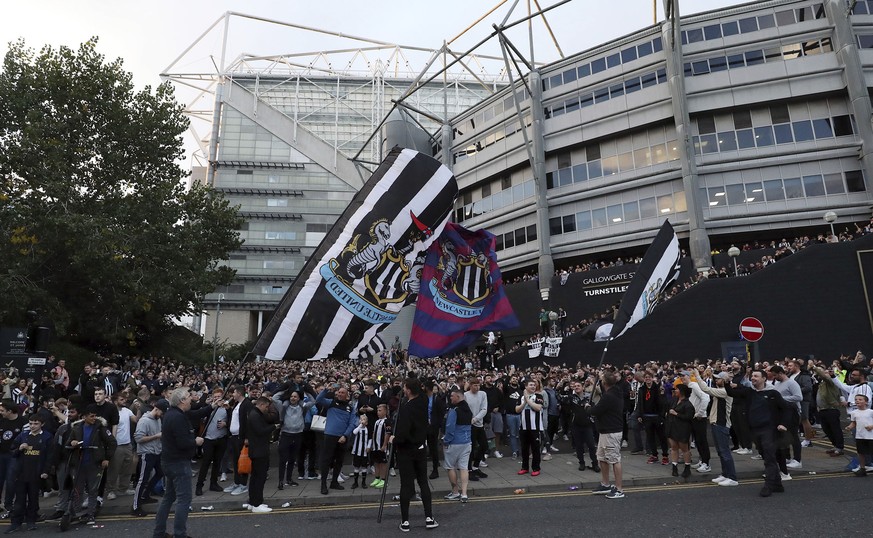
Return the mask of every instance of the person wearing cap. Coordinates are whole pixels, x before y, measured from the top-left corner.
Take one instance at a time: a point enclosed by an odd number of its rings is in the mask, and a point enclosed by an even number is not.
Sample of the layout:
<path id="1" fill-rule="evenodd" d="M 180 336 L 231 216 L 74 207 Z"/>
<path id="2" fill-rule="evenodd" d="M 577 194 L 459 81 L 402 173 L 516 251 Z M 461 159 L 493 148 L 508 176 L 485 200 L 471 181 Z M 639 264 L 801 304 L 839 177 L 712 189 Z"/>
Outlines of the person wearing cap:
<path id="1" fill-rule="evenodd" d="M 153 502 L 150 495 L 156 483 L 164 476 L 160 464 L 162 427 L 161 420 L 164 413 L 169 409 L 170 405 L 166 399 L 159 399 L 154 404 L 151 410 L 143 415 L 137 424 L 134 436 L 137 448 L 137 453 L 141 459 L 140 470 L 134 491 L 132 511 L 133 515 L 141 517 L 147 515 L 141 505 Z"/>
<path id="2" fill-rule="evenodd" d="M 733 398 L 726 393 L 725 384 L 730 382 L 731 376 L 728 372 L 720 372 L 714 376 L 715 385 L 711 387 L 699 382 L 699 388 L 710 396 L 712 404 L 709 413 L 709 421 L 721 467 L 721 474 L 711 481 L 720 486 L 737 486 L 738 484 L 735 466 L 732 454 L 730 433 Z"/>

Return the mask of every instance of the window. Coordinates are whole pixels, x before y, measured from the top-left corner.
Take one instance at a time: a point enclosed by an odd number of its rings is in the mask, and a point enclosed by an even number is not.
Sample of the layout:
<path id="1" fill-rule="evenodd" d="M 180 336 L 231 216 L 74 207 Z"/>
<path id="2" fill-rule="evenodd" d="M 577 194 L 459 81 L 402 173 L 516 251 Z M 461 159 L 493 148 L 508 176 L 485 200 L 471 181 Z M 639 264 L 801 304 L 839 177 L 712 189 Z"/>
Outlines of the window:
<path id="1" fill-rule="evenodd" d="M 620 65 L 621 61 L 619 53 L 615 53 L 606 57 L 607 68 L 611 68 Z"/>
<path id="2" fill-rule="evenodd" d="M 640 214 L 641 219 L 650 218 L 658 217 L 656 202 L 655 198 L 647 198 L 639 200 Z"/>
<path id="3" fill-rule="evenodd" d="M 776 23 L 780 26 L 785 26 L 790 25 L 795 23 L 794 10 L 785 10 L 787 11 L 776 12 Z"/>
<path id="4" fill-rule="evenodd" d="M 860 171 L 846 171 L 845 175 L 847 190 L 849 193 L 858 192 L 862 192 L 866 191 L 864 178 L 862 172 Z"/>
<path id="5" fill-rule="evenodd" d="M 626 63 L 637 59 L 637 50 L 634 46 L 621 51 L 621 59 L 622 63 Z"/>
<path id="6" fill-rule="evenodd" d="M 738 20 L 741 33 L 746 33 L 753 32 L 758 30 L 758 20 L 754 17 L 750 17 Z"/>
<path id="7" fill-rule="evenodd" d="M 772 180 L 764 181 L 764 193 L 768 202 L 776 201 L 785 199 L 785 195 L 784 193 L 781 179 Z"/>
<path id="8" fill-rule="evenodd" d="M 818 196 L 825 196 L 825 191 L 822 175 L 814 175 L 812 176 L 804 176 L 803 181 L 804 189 L 807 197 Z"/>
<path id="9" fill-rule="evenodd" d="M 562 220 L 561 217 L 554 217 L 549 219 L 550 235 L 559 235 L 563 233 L 561 224 Z"/>
<path id="10" fill-rule="evenodd" d="M 641 76 L 642 88 L 647 88 L 656 84 L 657 84 L 656 75 L 655 73 L 648 73 Z"/>
<path id="11" fill-rule="evenodd" d="M 733 117 L 734 125 L 736 129 L 752 128 L 751 114 L 749 110 L 743 110 L 741 111 L 737 111 L 733 113 Z"/>
<path id="12" fill-rule="evenodd" d="M 755 136 L 752 129 L 744 129 L 736 131 L 737 140 L 737 144 L 740 149 L 747 149 L 756 147 L 755 142 Z"/>
<path id="13" fill-rule="evenodd" d="M 739 27 L 737 21 L 731 21 L 721 25 L 722 31 L 722 36 L 726 37 L 739 34 Z"/>
<path id="14" fill-rule="evenodd" d="M 700 115 L 697 119 L 698 130 L 699 134 L 708 134 L 716 132 L 714 117 L 710 115 Z"/>
<path id="15" fill-rule="evenodd" d="M 651 166 L 652 162 L 651 157 L 651 152 L 650 148 L 642 148 L 634 151 L 633 156 L 636 169 L 644 167 Z"/>
<path id="16" fill-rule="evenodd" d="M 727 204 L 726 193 L 724 188 L 720 187 L 708 187 L 708 198 L 710 207 L 723 206 Z"/>
<path id="17" fill-rule="evenodd" d="M 619 155 L 618 158 L 618 166 L 620 172 L 625 172 L 630 171 L 634 169 L 634 161 L 632 152 L 627 152 Z"/>
<path id="18" fill-rule="evenodd" d="M 637 91 L 641 89 L 641 82 L 639 77 L 635 77 L 624 82 L 625 92 L 629 94 Z"/>
<path id="19" fill-rule="evenodd" d="M 792 124 L 795 142 L 800 142 L 814 140 L 813 128 L 812 127 L 812 122 L 808 120 L 804 120 L 800 121 L 794 122 Z"/>
<path id="20" fill-rule="evenodd" d="M 592 75 L 603 71 L 606 69 L 606 61 L 603 57 L 598 59 L 591 62 L 591 69 Z"/>
<path id="21" fill-rule="evenodd" d="M 529 242 L 533 241 L 537 239 L 537 234 L 536 225 L 530 225 L 526 227 L 526 233 L 527 239 Z"/>
<path id="22" fill-rule="evenodd" d="M 286 199 L 269 199 L 268 197 L 267 202 L 267 206 L 270 207 L 287 207 L 288 205 L 288 200 Z"/>
<path id="23" fill-rule="evenodd" d="M 615 205 L 611 205 L 606 208 L 607 212 L 607 219 L 610 224 L 616 224 L 622 222 L 623 218 L 622 205 L 619 204 Z"/>
<path id="24" fill-rule="evenodd" d="M 639 204 L 636 200 L 632 202 L 624 203 L 623 206 L 624 219 L 627 221 L 635 221 L 640 219 Z"/>
<path id="25" fill-rule="evenodd" d="M 647 42 L 641 44 L 637 46 L 638 56 L 639 58 L 652 54 L 652 42 Z"/>
<path id="26" fill-rule="evenodd" d="M 609 87 L 610 97 L 615 98 L 624 95 L 624 83 L 619 83 Z"/>
<path id="27" fill-rule="evenodd" d="M 654 52 L 659 52 L 663 50 L 662 43 L 662 41 L 660 37 L 656 38 L 652 41 L 652 43 Z"/>
<path id="28" fill-rule="evenodd" d="M 558 171 L 559 177 L 559 186 L 565 186 L 569 185 L 573 183 L 572 168 L 564 168 Z"/>
<path id="29" fill-rule="evenodd" d="M 589 106 L 593 104 L 593 94 L 591 93 L 587 93 L 580 95 L 580 108 L 583 108 Z"/>
<path id="30" fill-rule="evenodd" d="M 579 66 L 577 69 L 577 78 L 582 78 L 590 75 L 591 73 L 590 64 L 586 64 Z"/>
<path id="31" fill-rule="evenodd" d="M 590 211 L 583 211 L 576 214 L 576 218 L 577 230 L 588 230 L 592 228 L 592 219 Z"/>
<path id="32" fill-rule="evenodd" d="M 774 144 L 773 130 L 772 126 L 766 126 L 762 127 L 757 127 L 754 129 L 757 147 L 761 147 L 770 146 Z"/>
<path id="33" fill-rule="evenodd" d="M 698 28 L 696 29 L 692 29 L 687 31 L 687 39 L 688 43 L 694 43 L 699 42 L 704 40 L 704 34 L 702 28 Z"/>
<path id="34" fill-rule="evenodd" d="M 843 194 L 845 190 L 842 179 L 842 175 L 838 173 L 824 175 L 824 183 L 826 192 L 828 195 L 839 194 Z"/>
<path id="35" fill-rule="evenodd" d="M 859 35 L 858 38 L 859 43 L 859 47 L 863 49 L 868 49 L 873 48 L 873 35 Z"/>
<path id="36" fill-rule="evenodd" d="M 743 184 L 732 184 L 726 185 L 726 189 L 727 203 L 730 205 L 739 205 L 745 203 L 745 190 Z"/>
<path id="37" fill-rule="evenodd" d="M 718 57 L 709 59 L 709 66 L 710 72 L 717 72 L 727 70 L 727 59 L 723 55 Z"/>
<path id="38" fill-rule="evenodd" d="M 730 55 L 727 57 L 729 69 L 733 69 L 740 68 L 745 66 L 745 60 L 743 54 L 736 54 L 734 55 Z"/>
<path id="39" fill-rule="evenodd" d="M 826 119 L 817 119 L 812 121 L 813 125 L 813 129 L 815 134 L 815 139 L 830 138 L 834 136 L 832 131 L 830 119 L 824 118 Z"/>
<path id="40" fill-rule="evenodd" d="M 594 99 L 595 103 L 601 103 L 609 100 L 609 88 L 601 88 L 594 91 Z"/>
<path id="41" fill-rule="evenodd" d="M 782 104 L 780 105 L 770 105 L 769 110 L 770 114 L 772 123 L 775 124 L 790 122 L 789 110 L 787 104 Z"/>
<path id="42" fill-rule="evenodd" d="M 776 23 L 773 14 L 763 15 L 758 17 L 758 25 L 761 30 L 766 29 L 774 27 Z"/>
<path id="43" fill-rule="evenodd" d="M 525 235 L 525 231 L 524 227 L 519 229 L 515 230 L 514 234 L 515 236 L 515 245 L 524 245 L 527 241 Z"/>
<path id="44" fill-rule="evenodd" d="M 548 172 L 547 171 L 546 176 L 547 189 L 551 189 L 556 187 L 554 180 L 554 172 Z"/>
<path id="45" fill-rule="evenodd" d="M 600 144 L 593 144 L 586 147 L 585 152 L 586 150 L 586 160 L 589 161 L 599 160 L 601 157 L 601 153 Z"/>
<path id="46" fill-rule="evenodd" d="M 602 174 L 601 163 L 600 160 L 588 162 L 588 177 L 591 179 L 602 177 L 603 173 Z"/>
<path id="47" fill-rule="evenodd" d="M 794 141 L 792 135 L 791 125 L 786 123 L 787 124 L 780 124 L 773 127 L 775 133 L 776 143 L 779 144 L 791 143 Z"/>
<path id="48" fill-rule="evenodd" d="M 849 115 L 840 115 L 832 118 L 833 124 L 833 128 L 835 136 L 849 136 L 853 135 L 853 131 L 852 127 L 851 118 Z"/>
<path id="49" fill-rule="evenodd" d="M 504 238 L 504 242 L 505 248 L 511 248 L 515 246 L 515 240 L 514 233 L 512 232 L 508 232 L 510 233 L 503 234 Z"/>
<path id="50" fill-rule="evenodd" d="M 700 142 L 701 152 L 704 154 L 710 154 L 719 152 L 717 141 L 717 136 L 714 134 L 708 134 L 700 137 Z"/>
<path id="51" fill-rule="evenodd" d="M 704 36 L 706 40 L 718 39 L 722 36 L 721 27 L 719 24 L 707 26 L 703 28 Z"/>
<path id="52" fill-rule="evenodd" d="M 563 78 L 564 84 L 575 81 L 577 78 L 577 73 L 575 68 L 563 72 Z"/>
<path id="53" fill-rule="evenodd" d="M 572 169 L 573 181 L 577 183 L 585 181 L 588 179 L 587 174 L 587 167 L 585 163 L 573 166 Z"/>
<path id="54" fill-rule="evenodd" d="M 762 183 L 758 182 L 754 182 L 745 184 L 746 194 L 746 203 L 759 202 L 763 202 L 763 188 Z"/>
<path id="55" fill-rule="evenodd" d="M 601 208 L 592 210 L 592 222 L 594 227 L 603 227 L 608 225 L 608 222 L 605 208 Z"/>
<path id="56" fill-rule="evenodd" d="M 601 164 L 602 168 L 602 172 L 604 176 L 613 175 L 619 172 L 618 165 L 618 160 L 617 156 L 613 156 L 602 159 Z"/>
<path id="57" fill-rule="evenodd" d="M 668 214 L 673 212 L 673 199 L 672 195 L 665 195 L 663 196 L 658 196 L 657 198 L 658 212 L 663 215 Z"/>
<path id="58" fill-rule="evenodd" d="M 803 190 L 800 178 L 784 178 L 783 181 L 785 195 L 786 199 L 796 199 L 803 198 Z"/>
<path id="59" fill-rule="evenodd" d="M 752 50 L 754 51 L 749 51 L 744 54 L 746 65 L 749 66 L 756 65 L 764 63 L 764 55 L 762 50 Z"/>
<path id="60" fill-rule="evenodd" d="M 497 234 L 495 238 L 495 251 L 499 251 L 504 249 L 504 244 L 503 235 L 501 234 Z"/>
<path id="61" fill-rule="evenodd" d="M 728 131 L 726 132 L 718 133 L 718 137 L 719 151 L 732 151 L 737 149 L 737 145 L 736 134 L 732 131 Z"/>

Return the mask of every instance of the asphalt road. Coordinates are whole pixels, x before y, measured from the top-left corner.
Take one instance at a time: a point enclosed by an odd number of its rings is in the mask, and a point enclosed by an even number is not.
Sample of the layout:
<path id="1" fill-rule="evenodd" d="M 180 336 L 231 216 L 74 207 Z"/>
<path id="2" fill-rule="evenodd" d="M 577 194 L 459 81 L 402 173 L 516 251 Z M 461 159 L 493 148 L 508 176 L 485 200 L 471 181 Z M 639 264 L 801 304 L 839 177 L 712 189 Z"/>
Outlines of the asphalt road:
<path id="1" fill-rule="evenodd" d="M 629 535 L 634 536 L 728 536 L 736 534 L 746 537 L 863 536 L 869 532 L 869 526 L 861 514 L 869 508 L 873 478 L 859 479 L 844 475 L 836 477 L 809 476 L 786 482 L 786 493 L 759 498 L 760 482 L 747 482 L 738 487 L 728 488 L 705 484 L 628 488 L 624 499 L 612 500 L 592 495 L 586 490 L 473 499 L 465 505 L 440 499 L 433 508 L 440 528 L 429 531 L 424 528 L 424 517 L 420 506 L 413 503 L 411 511 L 412 534 L 451 536 L 487 536 L 561 537 Z M 399 535 L 399 506 L 389 500 L 382 524 L 376 523 L 377 506 L 370 504 L 317 508 L 281 509 L 266 515 L 254 515 L 244 511 L 228 513 L 195 513 L 189 518 L 188 531 L 191 536 L 273 537 L 330 535 L 335 532 L 358 536 Z M 128 538 L 152 536 L 153 518 L 108 517 L 98 520 L 97 528 L 74 526 L 64 536 Z M 42 523 L 38 531 L 12 534 L 21 537 L 61 536 L 55 523 Z"/>

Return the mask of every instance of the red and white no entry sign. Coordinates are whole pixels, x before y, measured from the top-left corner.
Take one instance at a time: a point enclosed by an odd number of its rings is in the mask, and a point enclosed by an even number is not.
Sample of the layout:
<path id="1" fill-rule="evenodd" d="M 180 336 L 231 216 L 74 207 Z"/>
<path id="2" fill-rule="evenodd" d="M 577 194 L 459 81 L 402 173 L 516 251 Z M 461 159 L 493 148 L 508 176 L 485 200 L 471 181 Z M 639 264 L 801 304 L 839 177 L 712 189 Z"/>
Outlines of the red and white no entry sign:
<path id="1" fill-rule="evenodd" d="M 739 329 L 742 337 L 746 340 L 752 342 L 756 342 L 762 338 L 764 330 L 761 321 L 753 317 L 746 317 L 741 321 Z"/>

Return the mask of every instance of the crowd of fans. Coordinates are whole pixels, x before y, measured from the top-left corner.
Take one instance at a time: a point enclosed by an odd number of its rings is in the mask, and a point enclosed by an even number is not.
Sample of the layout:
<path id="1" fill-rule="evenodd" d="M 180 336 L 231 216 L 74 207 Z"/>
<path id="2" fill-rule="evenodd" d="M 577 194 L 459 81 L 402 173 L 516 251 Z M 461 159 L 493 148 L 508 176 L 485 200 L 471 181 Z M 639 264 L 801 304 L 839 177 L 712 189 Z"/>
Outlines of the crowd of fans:
<path id="1" fill-rule="evenodd" d="M 4 391 L 0 411 L 0 481 L 3 518 L 11 517 L 12 529 L 36 524 L 40 497 L 60 493 L 50 520 L 81 511 L 83 521 L 94 521 L 104 500 L 129 495 L 132 512 L 140 517 L 160 489 L 167 440 L 160 439 L 164 416 L 182 408 L 197 439 L 196 495 L 207 489 L 249 496 L 244 506 L 257 513 L 271 510 L 262 500 L 268 454 L 257 447 L 277 441 L 279 454 L 278 488 L 294 487 L 302 480 L 320 480 L 325 496 L 331 489 L 381 487 L 392 462 L 385 459 L 392 415 L 400 405 L 402 382 L 412 374 L 425 385 L 426 396 L 437 402 L 429 430 L 432 476 L 438 476 L 446 410 L 458 407 L 458 391 L 469 404 L 485 410 L 472 422 L 470 463 L 453 475 L 453 498 L 466 498 L 466 481 L 485 477 L 486 456 L 501 458 L 504 452 L 521 459 L 522 471 L 538 474 L 541 459 L 549 459 L 557 435 L 572 440 L 581 469 L 600 467 L 594 449 L 599 432 L 584 407 L 600 398 L 599 380 L 603 370 L 615 371 L 624 404 L 623 442 L 630 444 L 630 453 L 648 456 L 648 463 L 670 465 L 677 476 L 682 454 L 682 475 L 712 470 L 707 432 L 711 425 L 722 469 L 717 481 L 734 486 L 737 481 L 730 457 L 755 454 L 778 467 L 782 481 L 802 465 L 801 450 L 816 433 L 811 424 L 820 424 L 836 456 L 844 454 L 843 429 L 849 417 L 863 439 L 866 403 L 856 396 L 873 397 L 866 377 L 872 362 L 860 353 L 833 361 L 786 359 L 749 366 L 741 361 L 717 359 L 686 364 L 650 362 L 598 370 L 586 365 L 495 368 L 474 354 L 415 361 L 401 352 L 374 363 L 345 361 L 301 362 L 254 361 L 242 365 L 226 362 L 205 366 L 187 366 L 167 358 L 102 356 L 73 376 L 62 359 L 50 358 L 37 401 L 29 396 L 35 381 L 17 378 L 14 370 L 0 374 Z M 753 415 L 745 403 L 752 391 L 773 387 L 791 407 L 773 449 L 755 444 Z M 528 397 L 539 415 L 536 422 L 519 417 Z M 252 467 L 247 470 L 240 457 L 244 447 L 250 452 Z M 855 473 L 862 477 L 871 460 L 862 460 Z M 696 449 L 698 465 L 689 465 Z"/>

